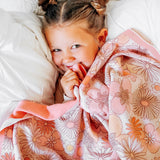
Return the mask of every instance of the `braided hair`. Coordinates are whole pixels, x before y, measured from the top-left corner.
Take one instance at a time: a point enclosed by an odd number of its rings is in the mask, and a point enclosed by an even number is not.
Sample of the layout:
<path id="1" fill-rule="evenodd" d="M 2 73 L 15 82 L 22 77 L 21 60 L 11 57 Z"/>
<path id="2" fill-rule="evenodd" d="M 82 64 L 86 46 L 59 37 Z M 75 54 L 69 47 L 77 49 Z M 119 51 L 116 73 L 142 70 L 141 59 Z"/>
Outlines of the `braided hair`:
<path id="1" fill-rule="evenodd" d="M 47 23 L 46 25 L 62 24 L 66 22 L 74 23 L 75 22 L 85 20 L 88 22 L 88 29 L 90 30 L 94 30 L 95 32 L 99 32 L 101 29 L 105 27 L 105 17 L 106 3 L 109 1 L 107 0 L 39 0 L 39 6 L 40 4 L 45 12 L 45 18 Z"/>

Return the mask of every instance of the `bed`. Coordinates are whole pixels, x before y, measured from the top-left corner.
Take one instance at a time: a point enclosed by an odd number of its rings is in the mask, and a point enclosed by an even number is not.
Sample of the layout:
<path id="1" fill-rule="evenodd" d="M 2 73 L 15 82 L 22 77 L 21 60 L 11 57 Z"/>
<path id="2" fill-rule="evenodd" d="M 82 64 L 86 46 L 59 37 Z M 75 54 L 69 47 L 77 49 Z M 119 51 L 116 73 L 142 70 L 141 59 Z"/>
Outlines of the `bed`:
<path id="1" fill-rule="evenodd" d="M 106 59 L 110 58 L 100 54 L 79 91 L 75 87 L 76 100 L 63 103 L 58 103 L 61 93 L 61 91 L 57 85 L 57 80 L 59 76 L 59 72 L 54 64 L 48 47 L 42 32 L 42 23 L 44 19 L 44 13 L 38 4 L 38 0 L 10 0 L 1 2 L 0 7 L 0 18 L 1 22 L 0 29 L 0 159 L 30 160 L 35 159 L 67 160 L 74 159 L 95 160 L 102 159 L 106 160 L 131 159 L 149 159 L 156 160 L 160 159 L 160 90 L 160 37 L 160 18 L 157 16 L 160 15 L 160 0 L 110 0 L 107 6 L 106 16 L 107 14 L 106 24 L 108 31 L 107 42 L 102 51 L 111 56 L 113 52 L 119 55 L 114 57 L 106 64 L 105 73 L 107 74 L 105 81 L 108 87 L 105 87 L 94 79 L 90 83 L 90 79 L 95 76 L 98 80 L 102 77 L 101 73 L 102 59 Z M 135 107 L 139 99 L 144 107 L 142 111 Z M 94 88 L 88 89 L 91 84 L 94 84 Z M 131 49 L 125 53 L 124 48 Z M 118 44 L 121 48 L 115 50 Z M 114 83 L 109 83 L 111 78 Z M 148 109 L 149 103 L 152 110 Z M 131 75 L 131 67 L 134 72 Z M 134 90 L 138 85 L 138 91 Z M 105 105 L 109 101 L 110 106 Z M 128 55 L 128 58 L 121 58 Z M 100 69 L 95 70 L 95 66 Z M 124 68 L 119 70 L 120 66 Z M 123 50 L 123 54 L 119 51 Z M 131 96 L 126 98 L 129 94 Z"/>

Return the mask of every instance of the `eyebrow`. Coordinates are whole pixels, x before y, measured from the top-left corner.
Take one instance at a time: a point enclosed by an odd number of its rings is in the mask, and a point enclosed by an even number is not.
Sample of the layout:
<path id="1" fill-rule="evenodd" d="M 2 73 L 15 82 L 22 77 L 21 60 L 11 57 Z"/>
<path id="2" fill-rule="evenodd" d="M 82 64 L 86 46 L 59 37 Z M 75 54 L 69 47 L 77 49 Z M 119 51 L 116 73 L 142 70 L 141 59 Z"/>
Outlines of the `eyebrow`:
<path id="1" fill-rule="evenodd" d="M 49 44 L 49 48 L 52 50 L 55 48 L 52 44 Z"/>

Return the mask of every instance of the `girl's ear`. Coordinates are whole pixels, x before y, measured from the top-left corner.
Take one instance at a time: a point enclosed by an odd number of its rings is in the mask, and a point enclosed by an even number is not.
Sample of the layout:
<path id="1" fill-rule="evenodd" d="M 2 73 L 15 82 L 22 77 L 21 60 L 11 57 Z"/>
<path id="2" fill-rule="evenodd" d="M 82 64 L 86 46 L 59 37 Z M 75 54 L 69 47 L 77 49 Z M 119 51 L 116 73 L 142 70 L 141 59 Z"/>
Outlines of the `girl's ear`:
<path id="1" fill-rule="evenodd" d="M 98 37 L 97 37 L 99 45 L 99 47 L 102 47 L 106 41 L 106 38 L 108 34 L 108 30 L 105 28 L 103 28 L 103 30 L 102 28 L 98 34 Z"/>

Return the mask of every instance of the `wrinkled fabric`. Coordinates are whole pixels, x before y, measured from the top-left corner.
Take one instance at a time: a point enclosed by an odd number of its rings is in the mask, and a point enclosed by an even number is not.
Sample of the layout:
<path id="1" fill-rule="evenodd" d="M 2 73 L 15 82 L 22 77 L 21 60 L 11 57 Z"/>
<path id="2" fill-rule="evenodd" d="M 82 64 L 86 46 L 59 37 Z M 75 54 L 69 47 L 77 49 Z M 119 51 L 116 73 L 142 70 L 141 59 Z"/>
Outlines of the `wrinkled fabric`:
<path id="1" fill-rule="evenodd" d="M 2 9 L 0 3 L 0 21 L 2 22 L 0 25 L 0 127 L 3 123 L 10 115 L 17 106 L 17 105 L 21 100 L 26 99 L 49 105 L 54 103 L 54 98 L 55 86 L 58 75 L 57 68 L 53 65 L 52 58 L 49 48 L 47 44 L 43 33 L 42 32 L 42 23 L 38 17 L 34 14 L 30 13 L 14 12 L 8 12 Z M 6 4 L 10 2 L 7 1 L 2 1 Z M 11 1 L 16 4 L 16 1 L 9 0 Z"/>
<path id="2" fill-rule="evenodd" d="M 78 89 L 75 90 L 77 96 L 76 100 L 70 101 L 49 106 L 40 104 L 30 101 L 22 101 L 14 111 L 10 117 L 3 125 L 0 133 L 1 159 L 32 159 L 71 160 L 69 159 L 78 160 L 97 160 L 101 159 L 106 160 L 135 160 L 160 159 L 160 73 L 160 55 L 151 45 L 144 40 L 138 34 L 131 30 L 128 30 L 123 33 L 114 39 L 105 43 Z"/>

